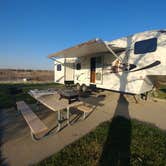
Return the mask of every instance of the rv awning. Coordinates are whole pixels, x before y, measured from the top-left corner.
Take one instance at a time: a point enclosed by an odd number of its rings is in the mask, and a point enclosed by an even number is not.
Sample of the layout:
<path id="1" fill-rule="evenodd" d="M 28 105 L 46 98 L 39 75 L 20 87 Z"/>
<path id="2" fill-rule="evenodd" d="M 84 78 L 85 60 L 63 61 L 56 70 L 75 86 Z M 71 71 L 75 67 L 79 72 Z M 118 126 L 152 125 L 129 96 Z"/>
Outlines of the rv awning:
<path id="1" fill-rule="evenodd" d="M 116 47 L 109 44 L 109 42 L 102 41 L 101 39 L 94 39 L 96 40 L 91 40 L 75 46 L 58 52 L 52 54 L 47 57 L 51 58 L 58 57 L 63 58 L 67 58 L 78 57 L 90 55 L 104 53 L 110 52 L 108 48 L 107 47 L 111 48 L 115 53 L 120 51 L 124 51 L 126 49 L 121 47 Z"/>

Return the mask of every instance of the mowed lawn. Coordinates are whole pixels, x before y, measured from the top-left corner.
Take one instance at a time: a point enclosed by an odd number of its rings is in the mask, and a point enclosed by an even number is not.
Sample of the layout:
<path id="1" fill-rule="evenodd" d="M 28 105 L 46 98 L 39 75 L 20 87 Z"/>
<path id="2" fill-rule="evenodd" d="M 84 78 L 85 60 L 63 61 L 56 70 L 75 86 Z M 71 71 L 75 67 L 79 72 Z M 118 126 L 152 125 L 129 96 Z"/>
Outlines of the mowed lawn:
<path id="1" fill-rule="evenodd" d="M 159 89 L 157 91 L 157 96 L 155 96 L 162 99 L 166 99 L 166 85 L 161 85 Z"/>
<path id="2" fill-rule="evenodd" d="M 0 109 L 13 107 L 14 106 L 16 105 L 16 101 L 23 100 L 29 104 L 35 103 L 35 101 L 28 93 L 29 90 L 36 89 L 50 89 L 48 88 L 58 89 L 63 87 L 64 86 L 59 84 L 53 83 L 27 83 L 23 84 L 17 83 L 19 84 L 14 84 L 10 83 L 12 84 L 0 84 Z"/>
<path id="3" fill-rule="evenodd" d="M 93 131 L 79 140 L 61 150 L 61 151 L 39 163 L 35 166 L 98 166 L 96 165 L 105 166 L 117 166 L 121 165 L 125 166 L 129 165 L 140 166 L 166 166 L 166 132 L 161 130 L 150 124 L 140 122 L 136 120 L 128 120 L 124 118 L 120 117 L 116 117 L 110 122 L 105 122 L 99 126 Z"/>

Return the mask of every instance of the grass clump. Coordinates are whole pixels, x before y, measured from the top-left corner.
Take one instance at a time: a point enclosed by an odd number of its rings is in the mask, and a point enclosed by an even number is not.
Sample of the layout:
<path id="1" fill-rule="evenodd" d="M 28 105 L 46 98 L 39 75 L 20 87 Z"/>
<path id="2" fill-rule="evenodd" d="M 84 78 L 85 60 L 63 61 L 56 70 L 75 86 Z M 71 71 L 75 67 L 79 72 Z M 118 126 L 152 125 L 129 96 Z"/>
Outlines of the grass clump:
<path id="1" fill-rule="evenodd" d="M 158 89 L 157 87 L 155 94 L 154 92 L 154 97 L 156 97 L 162 99 L 166 99 L 166 85 L 161 85 Z"/>
<path id="2" fill-rule="evenodd" d="M 156 165 L 154 166 L 162 165 L 166 165 L 166 132 L 161 130 L 150 124 L 140 122 L 136 120 L 128 120 L 124 118 L 120 117 L 116 117 L 110 122 L 105 122 L 97 127 L 96 129 L 87 135 L 70 145 L 66 147 L 59 152 L 35 165 L 38 166 L 60 166 L 58 165 L 65 166 L 95 166 L 99 165 L 104 166 L 130 165 Z"/>

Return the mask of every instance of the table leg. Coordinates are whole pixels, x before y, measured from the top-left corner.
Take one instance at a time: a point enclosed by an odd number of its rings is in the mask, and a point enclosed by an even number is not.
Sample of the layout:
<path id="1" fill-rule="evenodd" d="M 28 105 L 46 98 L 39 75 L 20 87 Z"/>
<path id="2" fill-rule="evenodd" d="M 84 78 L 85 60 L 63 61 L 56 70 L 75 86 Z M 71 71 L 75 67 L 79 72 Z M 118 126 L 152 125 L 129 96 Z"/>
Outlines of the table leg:
<path id="1" fill-rule="evenodd" d="M 86 117 L 86 113 L 84 111 L 83 115 L 83 119 L 84 121 Z"/>
<path id="2" fill-rule="evenodd" d="M 67 107 L 67 124 L 70 125 L 70 109 L 71 108 Z"/>
<path id="3" fill-rule="evenodd" d="M 61 121 L 60 123 L 61 119 L 61 111 L 59 109 L 58 114 L 58 126 L 57 131 L 59 131 L 61 127 Z"/>
<path id="4" fill-rule="evenodd" d="M 40 104 L 38 100 L 36 103 L 36 107 L 38 111 L 39 109 L 39 104 Z"/>

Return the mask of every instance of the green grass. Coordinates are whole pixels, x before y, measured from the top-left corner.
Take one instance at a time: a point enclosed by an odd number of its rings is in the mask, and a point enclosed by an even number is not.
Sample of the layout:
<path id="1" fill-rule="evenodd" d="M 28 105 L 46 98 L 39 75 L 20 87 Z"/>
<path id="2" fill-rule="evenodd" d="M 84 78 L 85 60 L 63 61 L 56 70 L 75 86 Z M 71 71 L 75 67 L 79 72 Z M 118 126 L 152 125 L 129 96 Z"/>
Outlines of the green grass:
<path id="1" fill-rule="evenodd" d="M 28 96 L 28 91 L 32 89 L 41 89 L 56 88 L 62 86 L 62 85 L 54 83 L 33 83 L 27 83 L 23 84 L 0 84 L 0 108 L 9 108 L 15 106 L 16 101 L 21 100 L 23 100 L 30 104 L 30 103 L 34 103 L 35 101 L 29 94 Z"/>
<path id="2" fill-rule="evenodd" d="M 157 96 L 155 97 L 162 99 L 166 99 L 166 85 L 162 85 L 157 91 Z"/>
<path id="3" fill-rule="evenodd" d="M 110 122 L 106 122 L 100 125 L 93 131 L 72 144 L 67 146 L 59 152 L 35 165 L 38 166 L 94 166 L 98 165 L 105 166 L 128 165 L 141 166 L 148 165 L 157 166 L 161 165 L 162 166 L 166 165 L 166 132 L 159 129 L 155 127 L 150 124 L 140 122 L 136 120 L 128 120 L 121 117 L 117 117 Z"/>
<path id="4" fill-rule="evenodd" d="M 161 85 L 155 89 L 157 90 L 155 91 L 153 91 L 152 94 L 153 97 L 161 99 L 166 99 L 166 85 Z"/>

